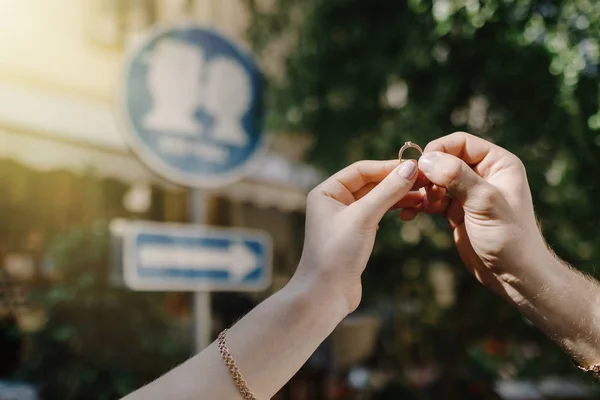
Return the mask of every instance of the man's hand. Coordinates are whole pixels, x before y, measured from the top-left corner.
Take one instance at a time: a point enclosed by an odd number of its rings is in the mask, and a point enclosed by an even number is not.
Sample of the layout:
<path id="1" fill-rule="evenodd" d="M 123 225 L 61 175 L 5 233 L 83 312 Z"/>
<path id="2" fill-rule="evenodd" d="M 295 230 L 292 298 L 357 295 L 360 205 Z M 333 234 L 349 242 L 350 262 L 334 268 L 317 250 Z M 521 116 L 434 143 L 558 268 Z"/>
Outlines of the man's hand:
<path id="1" fill-rule="evenodd" d="M 464 133 L 455 133 L 434 141 L 428 145 L 419 161 L 419 168 L 438 189 L 428 191 L 419 210 L 429 213 L 441 213 L 446 217 L 452 230 L 457 248 L 464 263 L 480 282 L 503 295 L 510 294 L 514 301 L 516 293 L 505 293 L 512 290 L 503 283 L 526 278 L 529 270 L 535 263 L 530 262 L 532 258 L 547 254 L 548 250 L 538 228 L 524 166 L 516 156 L 504 149 L 477 137 Z M 411 219 L 419 209 L 406 209 L 400 215 L 405 219 Z M 452 196 L 446 195 L 440 188 L 446 188 Z"/>
<path id="2" fill-rule="evenodd" d="M 422 196 L 416 191 L 411 192 L 411 189 L 423 186 L 427 181 L 423 176 L 419 176 L 417 165 L 413 160 L 400 163 L 399 159 L 389 161 L 364 161 L 358 162 L 335 174 L 313 190 L 308 196 L 305 241 L 302 258 L 294 280 L 318 281 L 325 284 L 337 296 L 344 299 L 350 313 L 358 306 L 361 298 L 361 275 L 365 268 L 372 251 L 379 222 L 388 210 L 396 208 L 415 207 L 421 202 Z"/>
<path id="3" fill-rule="evenodd" d="M 515 155 L 482 139 L 463 133 L 456 133 L 429 143 L 419 161 L 419 168 L 434 185 L 428 189 L 421 205 L 403 210 L 400 217 L 411 220 L 418 212 L 443 213 L 453 230 L 455 243 L 463 261 L 478 280 L 509 300 L 528 318 L 584 366 L 594 365 L 600 362 L 600 287 L 597 281 L 584 276 L 561 261 L 548 249 L 538 228 L 524 166 Z M 447 188 L 453 197 L 444 194 Z"/>

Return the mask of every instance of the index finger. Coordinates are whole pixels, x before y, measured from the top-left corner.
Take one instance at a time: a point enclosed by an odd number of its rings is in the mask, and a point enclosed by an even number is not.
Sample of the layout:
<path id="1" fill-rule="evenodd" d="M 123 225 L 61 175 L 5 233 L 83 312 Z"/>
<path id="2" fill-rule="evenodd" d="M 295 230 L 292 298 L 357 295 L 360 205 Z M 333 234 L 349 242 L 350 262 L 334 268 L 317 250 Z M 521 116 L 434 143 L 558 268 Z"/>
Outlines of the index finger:
<path id="1" fill-rule="evenodd" d="M 430 142 L 425 148 L 424 152 L 440 151 L 452 155 L 461 159 L 466 163 L 473 167 L 480 176 L 484 176 L 491 165 L 501 160 L 510 163 L 517 160 L 516 156 L 503 148 L 479 137 L 463 132 L 457 132 Z"/>

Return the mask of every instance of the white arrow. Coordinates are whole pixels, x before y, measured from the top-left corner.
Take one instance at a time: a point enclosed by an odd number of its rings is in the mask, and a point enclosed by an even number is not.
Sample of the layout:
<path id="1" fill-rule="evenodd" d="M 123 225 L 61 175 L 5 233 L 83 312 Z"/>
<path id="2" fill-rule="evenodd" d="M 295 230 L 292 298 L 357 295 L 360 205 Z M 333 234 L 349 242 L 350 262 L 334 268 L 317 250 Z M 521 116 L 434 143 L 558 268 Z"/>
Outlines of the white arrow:
<path id="1" fill-rule="evenodd" d="M 236 282 L 242 281 L 248 274 L 259 266 L 259 260 L 255 253 L 243 243 L 234 243 L 226 248 L 199 248 L 187 246 L 147 245 L 140 245 L 138 252 L 139 263 L 143 268 L 162 269 L 168 267 L 172 267 L 189 270 L 208 271 L 227 271 Z"/>

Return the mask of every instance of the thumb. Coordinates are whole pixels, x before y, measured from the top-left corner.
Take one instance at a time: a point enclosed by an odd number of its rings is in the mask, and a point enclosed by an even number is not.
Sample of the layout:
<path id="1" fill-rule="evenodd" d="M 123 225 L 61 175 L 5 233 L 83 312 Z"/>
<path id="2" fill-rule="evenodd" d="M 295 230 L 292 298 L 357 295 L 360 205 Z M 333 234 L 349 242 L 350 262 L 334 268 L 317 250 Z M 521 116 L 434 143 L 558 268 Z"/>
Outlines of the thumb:
<path id="1" fill-rule="evenodd" d="M 415 161 L 409 160 L 402 163 L 398 166 L 385 178 L 367 194 L 350 206 L 356 210 L 367 225 L 377 225 L 381 219 L 389 210 L 393 206 L 407 194 L 413 186 L 418 176 L 418 168 Z"/>
<path id="2" fill-rule="evenodd" d="M 483 198 L 488 198 L 499 191 L 481 177 L 468 165 L 461 159 L 449 154 L 441 152 L 430 152 L 422 155 L 418 162 L 419 168 L 432 183 L 447 188 L 460 203 L 467 207 L 471 205 L 476 206 L 476 202 Z"/>

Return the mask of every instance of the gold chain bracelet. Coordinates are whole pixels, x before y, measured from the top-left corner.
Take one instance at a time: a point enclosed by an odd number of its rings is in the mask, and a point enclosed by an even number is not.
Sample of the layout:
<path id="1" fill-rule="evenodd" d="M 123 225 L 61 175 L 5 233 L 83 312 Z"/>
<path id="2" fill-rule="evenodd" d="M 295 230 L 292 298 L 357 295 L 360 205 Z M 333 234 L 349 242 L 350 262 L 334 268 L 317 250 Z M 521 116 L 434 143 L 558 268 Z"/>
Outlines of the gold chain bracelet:
<path id="1" fill-rule="evenodd" d="M 577 362 L 573 361 L 574 365 L 579 369 L 584 372 L 585 372 L 591 373 L 592 376 L 598 380 L 600 380 L 600 363 L 592 365 L 588 367 L 585 367 L 581 365 Z"/>
<path id="2" fill-rule="evenodd" d="M 251 391 L 243 377 L 235 361 L 226 344 L 226 336 L 228 329 L 225 329 L 219 334 L 217 342 L 219 351 L 224 362 L 239 392 L 245 400 L 258 400 Z"/>

